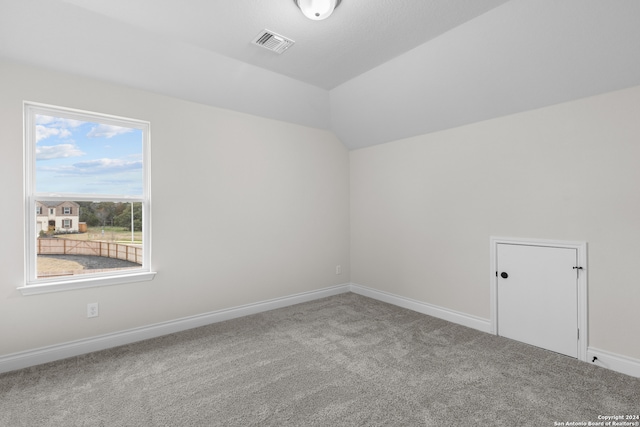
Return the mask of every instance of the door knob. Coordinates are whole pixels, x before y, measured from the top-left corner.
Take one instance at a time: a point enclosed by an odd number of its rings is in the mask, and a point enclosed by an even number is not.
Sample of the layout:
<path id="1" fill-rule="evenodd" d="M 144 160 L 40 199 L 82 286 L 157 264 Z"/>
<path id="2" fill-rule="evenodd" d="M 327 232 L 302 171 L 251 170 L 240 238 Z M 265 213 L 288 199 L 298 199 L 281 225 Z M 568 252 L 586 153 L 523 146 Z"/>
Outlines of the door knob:
<path id="1" fill-rule="evenodd" d="M 505 279 L 508 278 L 508 274 L 506 272 L 502 272 L 500 275 L 501 277 Z"/>

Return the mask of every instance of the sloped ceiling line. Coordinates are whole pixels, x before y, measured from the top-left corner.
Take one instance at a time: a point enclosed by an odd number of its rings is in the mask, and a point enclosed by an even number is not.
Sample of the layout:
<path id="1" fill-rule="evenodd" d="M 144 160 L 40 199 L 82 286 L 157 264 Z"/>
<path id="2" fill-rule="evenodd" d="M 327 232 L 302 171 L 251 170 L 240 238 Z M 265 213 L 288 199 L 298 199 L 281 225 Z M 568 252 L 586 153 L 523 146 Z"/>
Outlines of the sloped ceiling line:
<path id="1" fill-rule="evenodd" d="M 640 3 L 636 0 L 389 0 L 345 0 L 329 19 L 315 22 L 305 18 L 292 1 L 239 0 L 225 3 L 206 0 L 177 0 L 20 0 L 0 0 L 0 59 L 27 63 L 64 72 L 105 80 L 196 102 L 333 131 L 350 150 L 610 91 L 640 85 Z M 280 56 L 251 44 L 251 40 L 264 28 L 292 37 L 297 43 Z"/>

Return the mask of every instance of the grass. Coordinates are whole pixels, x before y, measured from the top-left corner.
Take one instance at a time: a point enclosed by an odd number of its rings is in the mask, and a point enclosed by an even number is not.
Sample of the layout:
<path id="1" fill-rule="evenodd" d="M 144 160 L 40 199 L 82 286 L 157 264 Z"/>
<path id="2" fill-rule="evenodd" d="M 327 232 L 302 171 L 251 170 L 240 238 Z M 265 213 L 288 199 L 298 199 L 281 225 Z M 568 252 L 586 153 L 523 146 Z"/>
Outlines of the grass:
<path id="1" fill-rule="evenodd" d="M 87 232 L 85 233 L 71 234 L 61 234 L 55 237 L 72 240 L 81 240 L 104 241 L 122 243 L 124 244 L 131 243 L 131 231 L 128 230 L 122 227 L 112 227 L 109 226 L 105 227 L 88 227 Z M 134 231 L 134 244 L 142 244 L 142 231 Z"/>

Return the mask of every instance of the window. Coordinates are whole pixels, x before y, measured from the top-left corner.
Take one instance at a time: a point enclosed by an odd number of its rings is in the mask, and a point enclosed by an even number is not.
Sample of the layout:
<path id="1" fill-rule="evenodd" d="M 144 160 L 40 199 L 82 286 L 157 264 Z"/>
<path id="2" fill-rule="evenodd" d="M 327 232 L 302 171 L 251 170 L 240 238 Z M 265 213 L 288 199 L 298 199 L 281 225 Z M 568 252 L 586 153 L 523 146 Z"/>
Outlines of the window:
<path id="1" fill-rule="evenodd" d="M 37 293 L 149 280 L 155 275 L 150 268 L 150 216 L 149 123 L 143 121 L 39 104 L 25 103 L 25 202 L 31 215 L 26 219 L 25 285 L 19 288 L 25 294 Z M 48 209 L 49 217 L 37 218 L 42 212 L 42 205 Z"/>

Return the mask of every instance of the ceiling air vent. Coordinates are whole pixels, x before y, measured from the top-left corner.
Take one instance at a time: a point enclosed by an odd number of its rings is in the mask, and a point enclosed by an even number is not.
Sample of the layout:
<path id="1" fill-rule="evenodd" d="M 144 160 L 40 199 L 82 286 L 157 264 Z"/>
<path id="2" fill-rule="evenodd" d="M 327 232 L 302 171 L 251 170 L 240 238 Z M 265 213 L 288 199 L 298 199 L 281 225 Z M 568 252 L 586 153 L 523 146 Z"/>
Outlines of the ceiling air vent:
<path id="1" fill-rule="evenodd" d="M 265 48 L 280 54 L 287 50 L 291 46 L 296 42 L 283 36 L 277 34 L 268 30 L 264 30 L 256 36 L 252 42 L 254 44 Z"/>

